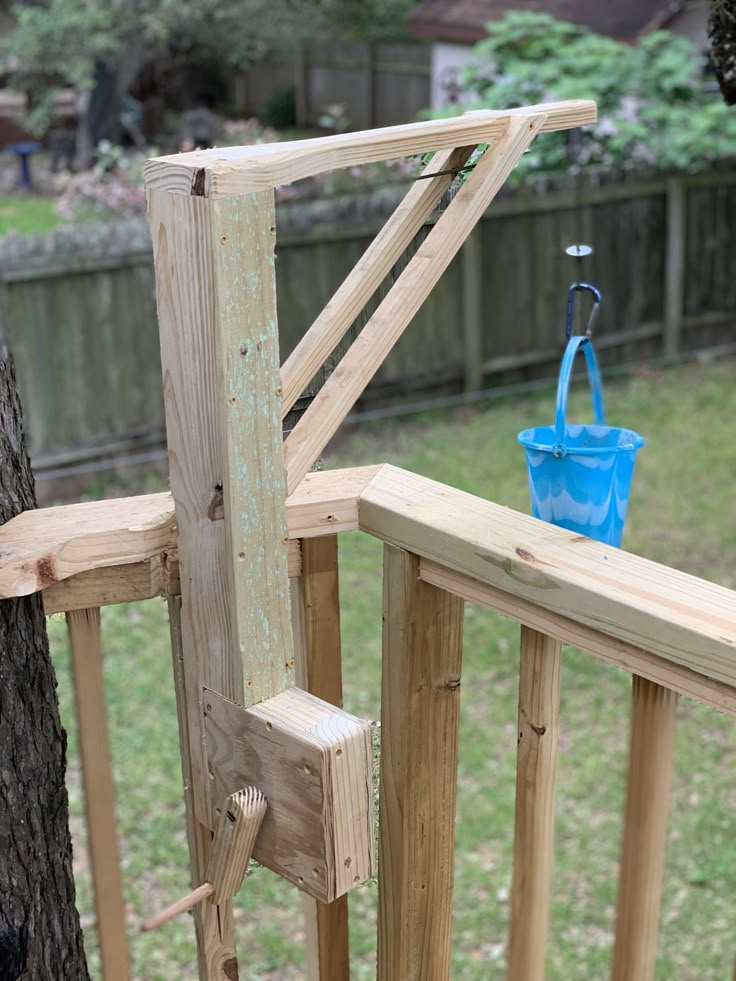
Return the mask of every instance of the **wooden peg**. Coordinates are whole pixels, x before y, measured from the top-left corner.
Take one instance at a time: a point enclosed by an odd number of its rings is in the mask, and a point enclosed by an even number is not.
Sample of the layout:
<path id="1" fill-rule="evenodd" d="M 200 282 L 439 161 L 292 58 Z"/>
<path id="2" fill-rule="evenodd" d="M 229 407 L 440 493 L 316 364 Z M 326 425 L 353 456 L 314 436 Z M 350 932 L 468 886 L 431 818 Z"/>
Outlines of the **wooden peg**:
<path id="1" fill-rule="evenodd" d="M 156 928 L 208 898 L 214 904 L 218 905 L 233 897 L 238 891 L 244 878 L 267 807 L 267 802 L 263 792 L 251 786 L 234 793 L 225 799 L 205 870 L 206 881 L 199 887 L 155 915 L 141 925 L 141 930 L 146 932 Z"/>

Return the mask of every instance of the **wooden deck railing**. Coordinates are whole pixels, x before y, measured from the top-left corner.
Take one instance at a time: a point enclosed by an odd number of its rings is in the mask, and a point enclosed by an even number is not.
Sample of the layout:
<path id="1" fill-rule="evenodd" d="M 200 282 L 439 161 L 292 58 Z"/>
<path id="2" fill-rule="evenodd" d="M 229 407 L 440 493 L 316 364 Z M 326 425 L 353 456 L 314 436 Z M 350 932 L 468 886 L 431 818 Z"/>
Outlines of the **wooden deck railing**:
<path id="1" fill-rule="evenodd" d="M 562 530 L 394 467 L 381 466 L 311 474 L 286 504 L 292 555 L 292 615 L 299 686 L 337 704 L 341 699 L 338 583 L 336 531 L 360 529 L 385 541 L 380 836 L 378 975 L 382 979 L 449 978 L 463 604 L 477 602 L 521 623 L 521 645 L 515 837 L 508 970 L 509 981 L 533 981 L 544 977 L 553 847 L 561 646 L 567 642 L 634 674 L 628 781 L 612 974 L 614 981 L 645 981 L 654 977 L 678 695 L 683 694 L 736 716 L 736 592 Z M 99 929 L 106 978 L 127 978 L 122 899 L 114 852 L 115 834 L 100 665 L 99 606 L 162 594 L 170 596 L 175 653 L 178 622 L 177 534 L 169 494 L 25 512 L 0 529 L 0 597 L 42 590 L 47 610 L 68 610 Z M 307 897 L 310 978 L 348 978 L 347 897 L 325 906 Z"/>

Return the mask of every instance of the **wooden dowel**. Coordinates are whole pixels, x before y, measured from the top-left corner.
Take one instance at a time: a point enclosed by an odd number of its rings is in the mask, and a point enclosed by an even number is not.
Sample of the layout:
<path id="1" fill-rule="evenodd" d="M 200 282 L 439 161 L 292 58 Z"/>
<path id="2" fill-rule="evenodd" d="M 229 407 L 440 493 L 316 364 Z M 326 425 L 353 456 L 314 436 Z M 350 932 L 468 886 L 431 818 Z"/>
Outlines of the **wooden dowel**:
<path id="1" fill-rule="evenodd" d="M 666 847 L 678 696 L 675 692 L 635 675 L 632 684 L 632 714 L 628 777 L 612 975 L 612 981 L 653 981 L 655 970 Z"/>
<path id="2" fill-rule="evenodd" d="M 195 890 L 181 898 L 143 923 L 140 928 L 142 932 L 150 931 L 159 927 L 184 912 L 190 909 L 214 893 L 214 885 L 209 882 L 205 882 Z"/>
<path id="3" fill-rule="evenodd" d="M 105 702 L 100 627 L 100 611 L 97 607 L 68 612 L 66 617 L 69 636 L 85 800 L 86 817 L 103 976 L 106 981 L 126 981 L 129 977 L 129 959 L 125 921 L 125 910 L 119 861 L 115 818 L 114 789 Z"/>
<path id="4" fill-rule="evenodd" d="M 515 825 L 508 974 L 509 981 L 544 981 L 554 835 L 555 787 L 559 726 L 561 642 L 522 625 L 521 632 Z"/>
<path id="5" fill-rule="evenodd" d="M 227 913 L 230 913 L 229 902 L 241 886 L 267 807 L 267 802 L 263 793 L 255 787 L 249 786 L 227 797 L 221 809 L 217 829 L 210 848 L 205 873 L 207 881 L 142 924 L 140 929 L 144 932 L 154 929 L 210 896 L 214 905 L 228 904 Z"/>

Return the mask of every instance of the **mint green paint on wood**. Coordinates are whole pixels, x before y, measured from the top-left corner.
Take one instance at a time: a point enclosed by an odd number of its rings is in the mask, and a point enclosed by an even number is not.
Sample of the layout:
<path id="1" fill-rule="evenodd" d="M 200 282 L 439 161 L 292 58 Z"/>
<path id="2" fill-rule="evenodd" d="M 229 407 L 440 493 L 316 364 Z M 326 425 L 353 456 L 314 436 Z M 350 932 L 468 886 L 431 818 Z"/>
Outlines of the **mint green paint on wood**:
<path id="1" fill-rule="evenodd" d="M 281 429 L 280 373 L 274 271 L 274 223 L 273 192 L 267 191 L 212 202 L 214 210 L 213 234 L 218 362 L 225 439 L 223 485 L 226 524 L 232 570 L 236 648 L 242 658 L 246 706 L 269 697 L 294 684 L 293 653 L 289 605 L 285 503 L 286 491 Z"/>

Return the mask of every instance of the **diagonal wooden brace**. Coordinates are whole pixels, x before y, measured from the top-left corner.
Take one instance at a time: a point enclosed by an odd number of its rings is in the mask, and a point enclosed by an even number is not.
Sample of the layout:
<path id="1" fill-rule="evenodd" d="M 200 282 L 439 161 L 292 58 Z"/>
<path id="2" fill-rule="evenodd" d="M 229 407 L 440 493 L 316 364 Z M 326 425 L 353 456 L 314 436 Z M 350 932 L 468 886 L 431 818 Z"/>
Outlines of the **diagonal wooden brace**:
<path id="1" fill-rule="evenodd" d="M 255 859 L 325 904 L 375 875 L 375 844 L 372 784 L 372 741 L 369 723 L 294 687 L 247 709 L 209 690 L 204 690 L 205 736 L 213 800 L 221 799 L 243 785 L 256 785 L 268 799 L 268 808 L 252 854 Z"/>
<path id="2" fill-rule="evenodd" d="M 479 159 L 470 175 L 329 378 L 284 444 L 284 459 L 287 470 L 287 494 L 292 493 L 319 456 L 455 255 L 546 120 L 545 115 L 532 114 L 508 117 L 505 129 Z"/>

